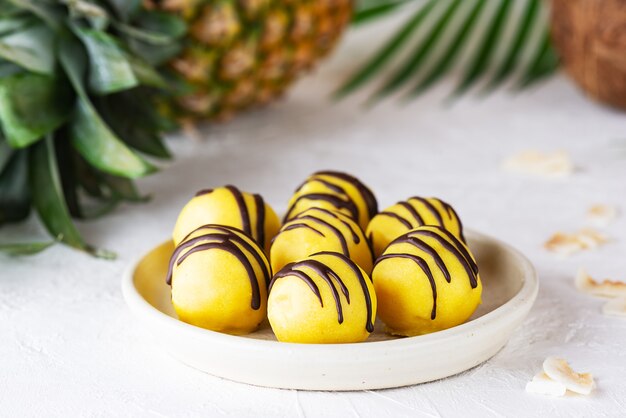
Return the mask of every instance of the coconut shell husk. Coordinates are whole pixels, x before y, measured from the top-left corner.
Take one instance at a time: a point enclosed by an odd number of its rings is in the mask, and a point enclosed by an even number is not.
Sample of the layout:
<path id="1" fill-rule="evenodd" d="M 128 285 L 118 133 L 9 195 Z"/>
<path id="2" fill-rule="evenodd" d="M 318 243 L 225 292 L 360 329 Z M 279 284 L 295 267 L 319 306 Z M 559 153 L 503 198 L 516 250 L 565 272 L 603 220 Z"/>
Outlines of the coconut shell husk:
<path id="1" fill-rule="evenodd" d="M 588 95 L 601 102 L 626 111 L 626 0 L 552 0 L 552 34 L 555 46 L 560 54 L 565 70 Z"/>

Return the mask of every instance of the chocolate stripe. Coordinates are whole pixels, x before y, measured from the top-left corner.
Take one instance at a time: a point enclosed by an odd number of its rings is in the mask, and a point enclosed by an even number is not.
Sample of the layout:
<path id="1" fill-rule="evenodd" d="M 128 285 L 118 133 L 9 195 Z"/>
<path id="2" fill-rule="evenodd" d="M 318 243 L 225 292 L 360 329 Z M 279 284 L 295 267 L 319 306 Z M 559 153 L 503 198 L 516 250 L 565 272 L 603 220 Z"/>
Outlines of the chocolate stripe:
<path id="1" fill-rule="evenodd" d="M 339 240 L 342 251 L 345 255 L 349 257 L 350 253 L 346 238 L 345 237 L 340 230 L 327 221 L 315 216 L 305 214 L 297 217 L 294 219 L 301 220 L 308 220 L 314 223 L 324 226 L 330 230 L 336 237 Z"/>
<path id="2" fill-rule="evenodd" d="M 215 190 L 211 188 L 207 189 L 203 189 L 196 192 L 195 197 L 201 196 L 203 195 L 212 193 Z"/>
<path id="3" fill-rule="evenodd" d="M 298 269 L 309 267 L 309 268 L 319 275 L 320 278 L 326 282 L 330 289 L 335 303 L 338 315 L 338 321 L 341 325 L 344 319 L 343 316 L 343 310 L 339 294 L 329 273 L 330 269 L 321 263 L 315 260 L 304 260 L 299 262 L 289 264 L 279 271 L 274 277 L 270 285 L 270 292 L 277 279 L 292 275 L 300 278 L 307 282 L 307 280 L 313 282 L 310 277 Z M 324 306 L 318 289 L 317 295 L 322 307 Z M 339 280 L 342 286 L 342 291 L 344 287 L 347 293 L 347 289 L 341 280 Z M 300 275 L 294 272 L 298 272 L 306 277 L 306 279 Z M 334 277 L 338 277 L 336 275 L 333 271 Z"/>
<path id="4" fill-rule="evenodd" d="M 353 227 L 356 221 L 351 219 L 346 215 L 340 212 L 333 212 L 329 210 L 322 208 L 312 208 L 302 213 L 310 211 L 318 211 L 326 214 L 333 217 L 339 221 L 349 229 L 351 233 L 354 244 L 359 244 L 361 240 L 358 233 Z M 299 215 L 294 218 L 296 219 L 301 215 Z M 355 226 L 360 229 L 358 225 Z M 346 219 L 342 219 L 343 216 Z M 347 220 L 349 219 L 352 223 Z"/>
<path id="5" fill-rule="evenodd" d="M 404 201 L 400 201 L 402 202 L 398 202 L 398 204 L 407 210 L 415 220 L 417 223 L 416 227 L 417 226 L 421 226 L 425 224 L 424 220 L 414 207 L 408 202 Z M 413 227 L 412 225 L 411 228 Z"/>
<path id="6" fill-rule="evenodd" d="M 241 216 L 242 228 L 243 231 L 250 236 L 252 236 L 249 213 L 242 193 L 236 187 L 231 185 L 228 185 L 224 187 L 229 190 L 232 194 L 237 204 Z"/>
<path id="7" fill-rule="evenodd" d="M 467 273 L 472 288 L 477 287 L 477 277 L 476 277 L 478 270 L 477 266 L 467 251 L 462 246 L 458 247 L 457 246 L 455 241 L 459 240 L 443 228 L 437 229 L 450 238 L 454 244 L 452 244 L 440 235 L 430 230 L 416 230 L 410 233 L 412 235 L 421 235 L 431 237 L 436 240 L 453 255 L 457 258 Z M 463 248 L 462 252 L 460 248 Z"/>
<path id="8" fill-rule="evenodd" d="M 303 200 L 324 201 L 329 203 L 338 209 L 347 209 L 355 220 L 358 216 L 358 212 L 355 205 L 352 201 L 346 201 L 335 195 L 322 193 L 310 193 L 299 196 L 293 203 L 288 210 L 285 216 L 283 221 L 286 222 L 291 219 L 291 216 L 298 203 Z"/>
<path id="9" fill-rule="evenodd" d="M 281 232 L 297 229 L 302 228 L 308 229 L 323 237 L 325 237 L 324 233 L 305 223 L 290 223 L 286 225 L 285 225 L 282 230 Z"/>
<path id="10" fill-rule="evenodd" d="M 416 200 L 422 203 L 427 209 L 430 212 L 435 216 L 440 226 L 444 225 L 442 217 L 438 209 L 431 203 L 427 200 L 427 199 L 416 196 L 409 198 L 409 202 L 411 202 L 411 200 Z"/>
<path id="11" fill-rule="evenodd" d="M 346 263 L 354 273 L 357 277 L 362 288 L 365 300 L 366 306 L 367 315 L 366 324 L 366 330 L 371 333 L 374 329 L 374 322 L 373 308 L 371 296 L 369 289 L 365 280 L 366 280 L 360 269 L 358 267 L 354 262 L 345 256 L 339 253 L 333 252 L 324 251 L 313 254 L 314 255 L 328 255 L 336 257 L 340 259 Z"/>
<path id="12" fill-rule="evenodd" d="M 228 252 L 237 258 L 244 267 L 248 275 L 252 290 L 251 308 L 257 311 L 260 307 L 261 303 L 259 286 L 253 266 L 245 255 L 241 252 L 240 248 L 230 241 L 224 241 L 222 242 L 212 242 L 195 246 L 185 253 L 176 261 L 176 265 L 180 265 L 191 255 L 197 252 L 215 249 Z"/>
<path id="13" fill-rule="evenodd" d="M 265 204 L 263 198 L 258 194 L 254 194 L 253 197 L 255 202 L 256 212 L 256 237 L 257 241 L 262 248 L 265 249 Z"/>
<path id="14" fill-rule="evenodd" d="M 398 244 L 407 243 L 425 252 L 430 256 L 431 256 L 443 274 L 447 282 L 450 283 L 451 281 L 451 277 L 448 269 L 443 260 L 436 250 L 425 242 L 421 240 L 416 237 L 409 235 L 405 235 L 393 241 L 393 244 Z"/>
<path id="15" fill-rule="evenodd" d="M 452 206 L 445 202 L 440 200 L 441 203 L 443 204 L 447 211 L 450 219 L 458 224 L 459 228 L 459 236 L 461 240 L 464 243 L 466 243 L 466 240 L 464 236 L 464 232 L 463 225 L 457 213 Z"/>
<path id="16" fill-rule="evenodd" d="M 425 260 L 418 256 L 413 255 L 409 254 L 386 254 L 378 258 L 376 265 L 385 260 L 396 258 L 403 258 L 411 260 L 415 262 L 422 270 L 429 280 L 432 292 L 433 302 L 433 307 L 431 313 L 431 320 L 434 320 L 436 317 L 437 299 L 437 289 L 435 280 L 433 275 L 428 265 Z"/>
<path id="17" fill-rule="evenodd" d="M 214 243 L 221 244 L 227 243 L 238 244 L 254 258 L 262 272 L 266 286 L 268 286 L 271 278 L 271 270 L 266 258 L 261 254 L 257 248 L 240 236 L 241 232 L 234 228 L 220 225 L 207 225 L 197 228 L 185 237 L 183 241 L 175 249 L 170 259 L 166 279 L 166 283 L 170 285 L 172 280 L 174 266 L 183 251 L 201 242 L 215 240 Z M 192 234 L 203 229 L 218 232 L 211 232 L 189 239 Z M 255 273 L 251 278 L 251 280 L 257 281 Z M 245 258 L 245 254 L 239 249 L 239 250 Z"/>
<path id="18" fill-rule="evenodd" d="M 412 229 L 412 224 L 408 220 L 397 214 L 393 212 L 387 211 L 383 211 L 378 213 L 378 216 L 384 216 L 392 218 L 399 221 L 400 222 L 408 229 Z"/>
<path id="19" fill-rule="evenodd" d="M 371 190 L 360 181 L 356 178 L 348 174 L 342 172 L 332 171 L 319 171 L 314 174 L 314 176 L 321 175 L 325 175 L 337 178 L 347 182 L 354 186 L 362 197 L 366 205 L 368 212 L 368 216 L 370 219 L 375 216 L 378 210 L 378 205 L 375 197 Z"/>
<path id="20" fill-rule="evenodd" d="M 293 269 L 296 263 L 289 263 L 274 276 L 271 281 L 269 286 L 268 293 L 270 292 L 274 284 L 278 279 L 289 276 L 294 276 L 299 278 L 307 284 L 311 290 L 317 297 L 320 302 L 320 304 L 323 308 L 323 301 L 318 287 L 312 279 L 312 278 L 305 273 L 301 271 Z"/>

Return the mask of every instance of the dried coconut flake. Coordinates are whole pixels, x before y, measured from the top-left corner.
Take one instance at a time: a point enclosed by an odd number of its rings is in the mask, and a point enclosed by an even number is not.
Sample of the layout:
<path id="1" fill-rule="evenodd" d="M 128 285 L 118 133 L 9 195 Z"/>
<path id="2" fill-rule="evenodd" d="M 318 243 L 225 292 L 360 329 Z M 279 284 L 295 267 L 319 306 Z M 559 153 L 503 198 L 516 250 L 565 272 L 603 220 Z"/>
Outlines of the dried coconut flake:
<path id="1" fill-rule="evenodd" d="M 505 160 L 502 166 L 505 170 L 515 172 L 534 175 L 549 178 L 561 178 L 570 176 L 574 170 L 574 166 L 567 152 L 563 151 L 558 151 L 548 154 L 532 150 L 522 152 Z"/>
<path id="2" fill-rule="evenodd" d="M 598 204 L 590 207 L 587 212 L 587 218 L 589 222 L 596 226 L 601 227 L 606 227 L 613 221 L 617 218 L 618 212 L 616 207 L 609 205 Z"/>
<path id="3" fill-rule="evenodd" d="M 595 296 L 615 298 L 626 298 L 626 282 L 614 281 L 607 279 L 601 281 L 597 281 L 590 276 L 584 268 L 580 268 L 577 273 L 575 280 L 576 288 L 581 291 Z"/>
<path id="4" fill-rule="evenodd" d="M 556 233 L 545 242 L 544 246 L 547 250 L 563 256 L 568 256 L 574 253 L 585 250 L 595 248 L 607 242 L 608 240 L 606 236 L 590 228 L 587 228 L 571 234 L 559 232 Z"/>
<path id="5" fill-rule="evenodd" d="M 558 357 L 548 357 L 543 363 L 543 370 L 536 374 L 531 381 L 526 384 L 526 391 L 529 393 L 553 396 L 564 396 L 568 391 L 584 395 L 589 395 L 595 387 L 595 382 L 591 373 L 579 373 L 574 371 L 570 366 L 566 360 Z"/>

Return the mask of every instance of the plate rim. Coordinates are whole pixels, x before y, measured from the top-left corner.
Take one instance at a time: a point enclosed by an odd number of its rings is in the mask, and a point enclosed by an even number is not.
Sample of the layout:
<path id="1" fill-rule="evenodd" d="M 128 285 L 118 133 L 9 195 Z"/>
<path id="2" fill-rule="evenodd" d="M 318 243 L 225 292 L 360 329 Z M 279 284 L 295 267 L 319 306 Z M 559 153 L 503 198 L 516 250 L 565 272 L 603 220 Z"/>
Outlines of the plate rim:
<path id="1" fill-rule="evenodd" d="M 196 338 L 207 339 L 223 346 L 235 346 L 239 349 L 256 350 L 266 350 L 291 352 L 295 349 L 302 351 L 314 351 L 318 353 L 327 350 L 337 355 L 337 350 L 350 350 L 357 347 L 361 350 L 378 351 L 382 349 L 386 351 L 398 349 L 404 349 L 415 344 L 426 345 L 439 344 L 444 340 L 449 340 L 465 335 L 472 330 L 506 319 L 508 315 L 529 304 L 529 311 L 537 296 L 539 289 L 539 283 L 536 271 L 533 265 L 527 257 L 513 246 L 501 240 L 480 232 L 470 229 L 466 229 L 467 235 L 495 243 L 504 248 L 518 259 L 519 265 L 523 270 L 523 280 L 521 288 L 505 303 L 480 317 L 448 329 L 424 335 L 379 341 L 367 341 L 355 343 L 313 344 L 292 343 L 269 340 L 250 338 L 217 332 L 191 325 L 170 316 L 150 304 L 139 292 L 134 283 L 134 274 L 140 262 L 151 252 L 171 241 L 166 240 L 151 248 L 133 259 L 123 273 L 121 284 L 124 300 L 135 316 L 146 316 L 163 325 L 192 335 Z"/>

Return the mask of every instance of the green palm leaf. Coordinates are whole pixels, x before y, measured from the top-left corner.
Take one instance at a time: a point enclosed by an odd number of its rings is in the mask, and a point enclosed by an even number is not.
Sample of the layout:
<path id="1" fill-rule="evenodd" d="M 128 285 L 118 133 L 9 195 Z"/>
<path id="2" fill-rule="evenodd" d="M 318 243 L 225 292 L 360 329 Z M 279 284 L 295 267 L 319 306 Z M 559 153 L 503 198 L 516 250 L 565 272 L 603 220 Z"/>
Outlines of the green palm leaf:
<path id="1" fill-rule="evenodd" d="M 411 19 L 379 50 L 350 76 L 335 93 L 335 97 L 343 97 L 360 89 L 380 78 L 384 80 L 382 85 L 369 100 L 371 104 L 403 89 L 409 89 L 405 97 L 409 99 L 418 96 L 461 65 L 460 54 L 467 54 L 467 58 L 460 69 L 461 77 L 453 93 L 454 97 L 461 95 L 484 79 L 488 79 L 487 86 L 482 92 L 489 92 L 517 74 L 522 74 L 515 84 L 520 88 L 527 87 L 554 72 L 558 66 L 558 58 L 550 41 L 547 14 L 543 9 L 545 3 L 540 0 L 441 0 L 431 0 L 423 3 L 414 13 Z M 391 0 L 381 0 L 378 6 L 370 6 L 357 13 L 356 23 L 377 19 L 399 8 L 400 4 Z M 405 48 L 410 50 L 406 58 L 389 69 L 391 58 L 401 53 Z M 437 2 L 444 10 L 441 14 L 431 13 Z M 537 52 L 529 59 L 524 52 L 532 49 Z M 539 45 L 535 33 L 544 32 Z M 475 44 L 470 44 L 469 39 L 479 39 Z M 505 35 L 510 32 L 512 36 Z"/>
<path id="2" fill-rule="evenodd" d="M 377 74 L 406 43 L 419 26 L 426 18 L 436 4 L 436 0 L 431 0 L 415 13 L 412 17 L 391 39 L 386 45 L 381 48 L 379 52 L 335 92 L 335 97 L 340 98 L 351 93 L 363 85 Z"/>
<path id="3" fill-rule="evenodd" d="M 551 74 L 559 66 L 559 59 L 555 51 L 551 42 L 550 34 L 547 30 L 542 37 L 542 41 L 538 49 L 534 58 L 518 84 L 518 88 L 525 88 L 537 82 L 543 78 Z"/>
<path id="4" fill-rule="evenodd" d="M 498 39 L 501 37 L 503 28 L 512 5 L 512 0 L 501 0 L 501 3 L 490 23 L 486 34 L 469 68 L 460 84 L 454 92 L 455 96 L 463 93 L 467 90 L 477 81 L 480 76 L 484 75 L 488 68 L 496 47 Z"/>
<path id="5" fill-rule="evenodd" d="M 434 67 L 411 91 L 408 97 L 412 97 L 423 92 L 449 72 L 454 62 L 458 57 L 464 45 L 469 38 L 468 35 L 473 27 L 477 19 L 484 7 L 487 0 L 477 1 L 468 17 L 458 31 L 449 48 L 446 53 Z"/>
<path id="6" fill-rule="evenodd" d="M 505 81 L 507 77 L 511 75 L 520 59 L 521 54 L 526 41 L 530 35 L 533 25 L 536 24 L 541 6 L 541 0 L 531 0 L 527 2 L 525 11 L 517 32 L 508 54 L 497 71 L 489 84 L 488 89 L 493 89 Z"/>
<path id="7" fill-rule="evenodd" d="M 394 11 L 401 6 L 405 5 L 409 0 L 392 0 L 390 1 L 379 1 L 372 5 L 371 2 L 365 1 L 359 2 L 358 5 L 359 6 L 352 19 L 352 25 L 358 25 L 363 24 L 380 18 Z"/>
<path id="8" fill-rule="evenodd" d="M 379 91 L 375 95 L 373 99 L 369 99 L 375 101 L 388 95 L 395 91 L 405 84 L 415 72 L 419 70 L 426 59 L 432 53 L 434 48 L 440 40 L 449 23 L 454 16 L 462 2 L 461 0 L 452 0 L 440 19 L 436 23 L 420 44 L 418 44 L 414 51 L 404 65 L 397 71 L 393 75 Z"/>

